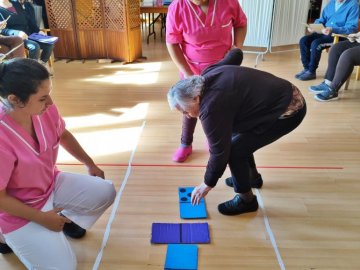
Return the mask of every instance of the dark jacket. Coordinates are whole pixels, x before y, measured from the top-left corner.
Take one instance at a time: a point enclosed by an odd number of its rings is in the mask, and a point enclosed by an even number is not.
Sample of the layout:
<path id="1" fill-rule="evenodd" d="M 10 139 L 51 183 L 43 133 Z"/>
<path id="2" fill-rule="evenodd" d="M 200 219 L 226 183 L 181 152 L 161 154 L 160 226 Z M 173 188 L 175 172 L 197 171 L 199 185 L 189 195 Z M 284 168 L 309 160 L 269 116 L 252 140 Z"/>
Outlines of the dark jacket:
<path id="1" fill-rule="evenodd" d="M 205 175 L 205 183 L 209 186 L 214 187 L 226 168 L 230 156 L 232 134 L 237 133 L 251 133 L 260 134 L 268 130 L 286 110 L 292 99 L 292 87 L 291 83 L 283 79 L 277 77 L 269 73 L 250 68 L 238 66 L 242 63 L 242 51 L 239 49 L 234 49 L 229 52 L 222 61 L 206 69 L 202 74 L 205 79 L 204 89 L 200 98 L 200 119 L 210 147 L 210 156 Z"/>
<path id="2" fill-rule="evenodd" d="M 40 30 L 36 23 L 35 14 L 34 8 L 31 3 L 25 2 L 24 4 L 25 10 L 21 5 L 21 4 L 16 1 L 11 1 L 11 2 L 15 9 L 17 13 L 10 12 L 10 11 L 4 8 L 0 7 L 0 20 L 5 20 L 10 14 L 11 16 L 7 22 L 7 27 L 1 31 L 1 34 L 9 36 L 13 35 L 18 36 L 20 30 L 29 35 L 33 33 L 38 33 Z"/>

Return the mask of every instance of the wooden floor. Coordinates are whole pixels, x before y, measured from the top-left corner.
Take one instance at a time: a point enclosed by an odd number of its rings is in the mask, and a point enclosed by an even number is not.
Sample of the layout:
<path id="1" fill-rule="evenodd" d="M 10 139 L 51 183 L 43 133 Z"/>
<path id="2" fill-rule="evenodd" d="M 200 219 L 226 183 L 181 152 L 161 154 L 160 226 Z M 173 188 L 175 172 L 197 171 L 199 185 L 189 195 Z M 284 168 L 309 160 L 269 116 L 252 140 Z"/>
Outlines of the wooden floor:
<path id="1" fill-rule="evenodd" d="M 234 217 L 223 216 L 217 212 L 217 204 L 234 197 L 234 193 L 221 179 L 215 189 L 206 197 L 206 201 L 209 218 L 203 221 L 209 222 L 211 233 L 211 244 L 199 246 L 199 270 L 313 269 L 340 270 L 360 269 L 360 178 L 360 83 L 352 80 L 348 91 L 341 91 L 341 99 L 335 102 L 323 103 L 315 102 L 307 87 L 322 82 L 328 56 L 324 53 L 316 81 L 302 82 L 295 80 L 293 75 L 301 69 L 298 51 L 267 54 L 258 68 L 289 80 L 300 88 L 307 100 L 308 114 L 302 125 L 291 134 L 273 144 L 258 151 L 255 155 L 259 169 L 264 179 L 264 187 L 256 193 L 263 203 L 258 212 Z M 179 165 L 171 162 L 171 155 L 179 143 L 181 114 L 170 111 L 166 98 L 167 89 L 178 79 L 178 72 L 168 56 L 164 43 L 158 39 L 142 46 L 146 61 L 124 65 L 120 63 L 100 64 L 93 61 L 67 63 L 60 61 L 55 63 L 54 89 L 52 94 L 69 128 L 105 171 L 108 178 L 113 180 L 118 191 L 117 201 L 88 233 L 84 239 L 71 241 L 78 257 L 79 269 L 130 270 L 163 270 L 167 245 L 150 245 L 151 223 L 156 222 L 187 222 L 179 218 L 177 186 L 193 186 L 201 183 L 208 156 L 205 146 L 205 137 L 199 124 L 196 131 L 193 154 L 188 162 Z M 60 169 L 68 171 L 85 173 L 83 166 L 79 166 L 72 158 L 61 152 L 59 159 Z M 25 269 L 14 254 L 0 257 L 0 269 Z M 244 65 L 252 67 L 255 62 L 255 54 L 245 54 Z M 228 169 L 222 178 L 229 175 Z"/>

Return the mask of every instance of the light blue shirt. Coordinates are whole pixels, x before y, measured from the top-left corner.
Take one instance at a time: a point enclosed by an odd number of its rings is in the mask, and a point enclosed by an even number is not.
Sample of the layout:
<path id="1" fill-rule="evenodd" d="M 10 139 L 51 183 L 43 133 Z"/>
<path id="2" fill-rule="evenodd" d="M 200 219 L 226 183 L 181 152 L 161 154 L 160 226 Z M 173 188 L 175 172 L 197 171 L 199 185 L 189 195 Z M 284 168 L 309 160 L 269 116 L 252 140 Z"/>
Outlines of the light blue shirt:
<path id="1" fill-rule="evenodd" d="M 339 0 L 331 0 L 325 7 L 319 19 L 315 20 L 315 23 L 320 23 L 327 27 L 331 27 L 333 33 L 342 34 L 350 34 L 356 32 L 358 28 L 359 12 L 359 5 L 358 0 L 346 0 L 341 3 L 341 7 L 335 12 L 335 6 Z"/>
<path id="2" fill-rule="evenodd" d="M 335 12 L 347 1 L 345 0 L 342 2 L 340 2 L 336 1 L 335 6 Z"/>

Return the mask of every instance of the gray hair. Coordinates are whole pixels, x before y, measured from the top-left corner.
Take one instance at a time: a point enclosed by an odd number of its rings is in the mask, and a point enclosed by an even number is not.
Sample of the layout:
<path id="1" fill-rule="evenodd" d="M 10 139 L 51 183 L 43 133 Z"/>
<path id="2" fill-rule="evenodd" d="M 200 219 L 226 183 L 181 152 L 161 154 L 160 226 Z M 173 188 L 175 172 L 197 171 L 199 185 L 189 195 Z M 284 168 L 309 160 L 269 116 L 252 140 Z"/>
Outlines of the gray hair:
<path id="1" fill-rule="evenodd" d="M 179 106 L 184 109 L 188 108 L 193 102 L 194 98 L 201 95 L 204 85 L 205 80 L 203 76 L 195 75 L 188 78 L 179 81 L 174 85 L 170 89 L 167 95 L 169 105 L 171 109 L 175 109 L 178 105 Z"/>

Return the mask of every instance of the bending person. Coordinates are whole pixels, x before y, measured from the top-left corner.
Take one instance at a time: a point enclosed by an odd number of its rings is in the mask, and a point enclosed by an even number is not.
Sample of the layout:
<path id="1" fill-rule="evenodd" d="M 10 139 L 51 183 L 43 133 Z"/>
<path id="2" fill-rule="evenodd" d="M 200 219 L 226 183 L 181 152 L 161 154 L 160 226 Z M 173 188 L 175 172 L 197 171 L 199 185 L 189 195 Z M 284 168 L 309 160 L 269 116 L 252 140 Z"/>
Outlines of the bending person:
<path id="1" fill-rule="evenodd" d="M 7 244 L 24 264 L 29 269 L 46 269 L 75 270 L 77 264 L 75 255 L 64 233 L 70 236 L 77 236 L 80 226 L 86 229 L 90 228 L 103 213 L 113 202 L 116 194 L 113 184 L 107 180 L 103 180 L 105 174 L 86 153 L 71 133 L 65 128 L 65 124 L 52 100 L 50 94 L 52 87 L 47 69 L 35 60 L 16 58 L 0 64 L 0 94 L 3 102 L 0 108 L 0 226 L 1 232 Z M 77 159 L 86 165 L 89 175 L 84 175 L 62 172 L 57 169 L 56 164 L 59 144 Z"/>
<path id="2" fill-rule="evenodd" d="M 247 28 L 247 19 L 239 4 L 238 0 L 176 0 L 171 3 L 168 11 L 166 25 L 166 41 L 169 54 L 179 70 L 181 78 L 186 78 L 193 75 L 198 75 L 207 67 L 220 61 L 231 48 L 233 45 L 237 47 L 242 48 L 245 39 Z M 177 149 L 172 158 L 174 162 L 184 162 L 192 152 L 192 144 L 197 118 L 189 118 L 183 117 L 182 127 L 181 142 L 180 147 Z"/>
<path id="3" fill-rule="evenodd" d="M 217 183 L 228 165 L 231 172 L 231 178 L 226 183 L 233 186 L 236 194 L 233 199 L 218 205 L 219 212 L 225 215 L 233 215 L 256 211 L 258 207 L 257 197 L 252 193 L 251 187 L 255 184 L 251 180 L 250 172 L 255 166 L 253 152 L 275 141 L 295 129 L 302 121 L 306 113 L 305 101 L 298 89 L 289 82 L 265 72 L 254 69 L 239 66 L 242 61 L 242 51 L 234 48 L 222 61 L 208 68 L 199 76 L 192 76 L 180 81 L 171 88 L 168 93 L 168 100 L 171 108 L 175 108 L 188 117 L 199 117 L 209 143 L 210 155 L 205 174 L 203 183 L 196 187 L 192 193 L 191 199 L 193 204 L 198 204 Z"/>
<path id="4" fill-rule="evenodd" d="M 318 85 L 309 87 L 309 90 L 317 94 L 313 97 L 319 101 L 331 101 L 339 99 L 338 92 L 342 86 L 347 80 L 351 75 L 355 66 L 360 65 L 360 32 L 358 33 L 349 35 L 348 41 L 343 41 L 336 44 L 332 46 L 329 55 L 328 62 L 328 66 L 325 77 L 325 81 Z"/>

